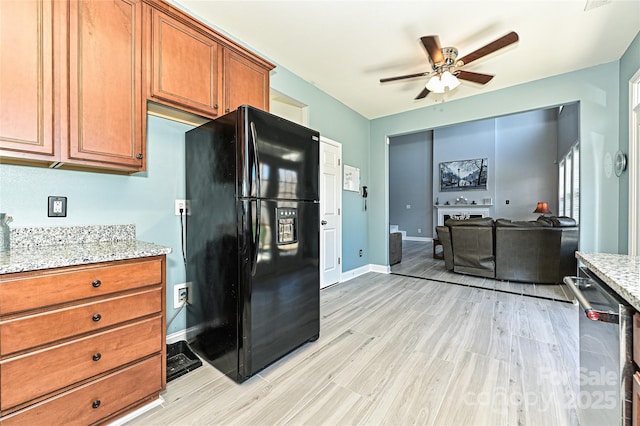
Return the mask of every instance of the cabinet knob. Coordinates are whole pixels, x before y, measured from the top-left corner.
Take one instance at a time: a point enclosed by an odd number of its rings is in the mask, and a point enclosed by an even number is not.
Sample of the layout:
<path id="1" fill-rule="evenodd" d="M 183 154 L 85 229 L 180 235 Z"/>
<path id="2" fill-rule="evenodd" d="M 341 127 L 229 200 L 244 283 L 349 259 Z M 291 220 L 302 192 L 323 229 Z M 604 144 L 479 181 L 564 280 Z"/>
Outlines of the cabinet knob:
<path id="1" fill-rule="evenodd" d="M 92 286 L 95 288 L 96 288 L 100 287 L 101 283 L 101 281 L 99 280 L 95 280 L 92 282 Z"/>
<path id="2" fill-rule="evenodd" d="M 138 153 L 136 156 L 136 159 L 141 160 L 143 159 L 143 157 L 142 153 Z"/>
<path id="3" fill-rule="evenodd" d="M 97 322 L 101 320 L 101 315 L 98 313 L 97 313 L 92 316 L 92 320 L 95 322 Z"/>
<path id="4" fill-rule="evenodd" d="M 94 400 L 92 403 L 92 408 L 96 409 L 101 406 L 101 401 L 99 400 Z"/>
<path id="5" fill-rule="evenodd" d="M 214 104 L 213 108 L 217 110 L 218 108 L 219 110 L 219 105 L 218 104 Z"/>
<path id="6" fill-rule="evenodd" d="M 100 360 L 101 358 L 101 353 L 95 353 L 92 357 L 93 361 L 97 361 L 96 362 Z"/>
<path id="7" fill-rule="evenodd" d="M 224 110 L 226 111 L 224 112 L 229 113 L 230 112 L 230 108 L 228 108 Z"/>

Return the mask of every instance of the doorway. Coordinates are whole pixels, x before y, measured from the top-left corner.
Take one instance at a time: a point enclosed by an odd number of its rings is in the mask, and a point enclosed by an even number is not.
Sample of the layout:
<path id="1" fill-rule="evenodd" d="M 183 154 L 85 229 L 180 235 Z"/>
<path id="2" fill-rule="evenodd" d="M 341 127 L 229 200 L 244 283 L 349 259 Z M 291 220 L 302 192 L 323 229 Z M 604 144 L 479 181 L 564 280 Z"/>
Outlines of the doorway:
<path id="1" fill-rule="evenodd" d="M 320 281 L 321 288 L 340 282 L 341 274 L 342 226 L 341 214 L 342 208 L 342 159 L 342 144 L 321 136 L 320 152 Z"/>

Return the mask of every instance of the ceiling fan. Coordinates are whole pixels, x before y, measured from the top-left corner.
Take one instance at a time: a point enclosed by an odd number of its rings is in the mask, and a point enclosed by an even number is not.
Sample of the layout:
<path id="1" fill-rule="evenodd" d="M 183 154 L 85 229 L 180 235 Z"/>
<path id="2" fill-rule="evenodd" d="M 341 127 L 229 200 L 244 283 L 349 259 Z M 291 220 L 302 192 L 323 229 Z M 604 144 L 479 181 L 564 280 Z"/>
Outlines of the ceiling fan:
<path id="1" fill-rule="evenodd" d="M 420 73 L 380 79 L 380 83 L 427 76 L 431 77 L 424 88 L 415 99 L 421 99 L 427 96 L 430 92 L 439 93 L 444 93 L 446 88 L 453 89 L 460 84 L 459 79 L 481 84 L 487 84 L 494 76 L 460 69 L 472 62 L 518 41 L 518 34 L 513 31 L 463 57 L 458 59 L 458 50 L 453 47 L 447 47 L 441 48 L 438 36 L 425 36 L 420 39 L 426 50 L 432 70 Z"/>

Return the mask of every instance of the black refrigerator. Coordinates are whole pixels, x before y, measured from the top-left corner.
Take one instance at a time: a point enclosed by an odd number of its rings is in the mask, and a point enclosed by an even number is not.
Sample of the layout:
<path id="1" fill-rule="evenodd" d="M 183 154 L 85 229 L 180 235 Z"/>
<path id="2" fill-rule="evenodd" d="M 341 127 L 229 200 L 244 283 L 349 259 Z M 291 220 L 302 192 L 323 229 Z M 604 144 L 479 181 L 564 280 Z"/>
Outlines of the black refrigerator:
<path id="1" fill-rule="evenodd" d="M 247 106 L 242 107 L 185 133 L 186 196 L 190 203 L 186 223 L 186 280 L 192 283 L 193 301 L 187 310 L 187 328 L 197 332 L 191 346 L 207 361 L 237 382 L 241 382 L 303 344 L 318 339 L 320 326 L 319 287 L 319 133 L 266 112 Z"/>

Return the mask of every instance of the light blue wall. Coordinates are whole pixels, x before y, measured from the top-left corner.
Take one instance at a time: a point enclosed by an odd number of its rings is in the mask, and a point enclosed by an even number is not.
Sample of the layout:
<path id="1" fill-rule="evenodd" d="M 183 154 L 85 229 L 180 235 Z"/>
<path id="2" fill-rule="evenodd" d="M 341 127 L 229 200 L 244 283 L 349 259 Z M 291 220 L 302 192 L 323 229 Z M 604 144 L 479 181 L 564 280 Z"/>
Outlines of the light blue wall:
<path id="1" fill-rule="evenodd" d="M 620 138 L 619 149 L 623 152 L 629 154 L 629 81 L 640 68 L 640 32 L 639 32 L 623 56 L 620 61 L 620 78 L 619 82 L 620 102 L 619 130 Z M 620 253 L 628 253 L 628 240 L 629 178 L 629 173 L 625 172 L 619 178 L 620 184 L 619 225 L 619 244 L 618 249 Z"/>
<path id="2" fill-rule="evenodd" d="M 354 111 L 282 67 L 277 67 L 271 75 L 271 87 L 276 90 L 308 106 L 309 126 L 319 131 L 321 135 L 341 143 L 343 152 L 343 164 L 360 168 L 361 178 L 361 185 L 368 186 L 370 169 L 369 162 L 369 120 Z M 342 271 L 348 271 L 369 264 L 368 222 L 371 211 L 364 211 L 364 202 L 358 193 L 351 191 L 343 191 L 343 209 L 342 213 L 343 237 L 343 249 Z M 359 257 L 359 249 L 363 249 L 364 257 Z"/>
<path id="3" fill-rule="evenodd" d="M 185 199 L 184 156 L 184 132 L 192 127 L 155 117 L 148 116 L 147 156 L 148 171 L 137 175 L 128 176 L 0 164 L 0 211 L 9 213 L 14 216 L 12 227 L 93 225 L 106 224 L 136 224 L 137 239 L 171 247 L 174 251 L 167 256 L 167 316 L 173 316 L 173 285 L 185 282 L 185 269 L 182 261 L 179 217 L 174 215 L 174 199 Z M 47 199 L 49 195 L 68 196 L 67 218 L 47 218 Z M 168 334 L 185 328 L 184 312 L 181 312 L 169 329 Z"/>
<path id="4" fill-rule="evenodd" d="M 583 251 L 618 252 L 619 200 L 619 180 L 604 178 L 602 171 L 602 161 L 605 151 L 615 152 L 618 148 L 620 107 L 619 90 L 619 62 L 614 62 L 471 97 L 377 119 L 371 121 L 370 166 L 372 170 L 385 170 L 385 174 L 372 174 L 370 182 L 372 188 L 370 202 L 372 207 L 369 219 L 369 239 L 371 250 L 371 263 L 388 265 L 386 236 L 388 192 L 386 179 L 388 155 L 386 141 L 389 136 L 526 111 L 573 102 L 580 101 L 581 162 L 584 170 L 593 171 L 582 175 L 582 220 L 580 246 Z"/>

